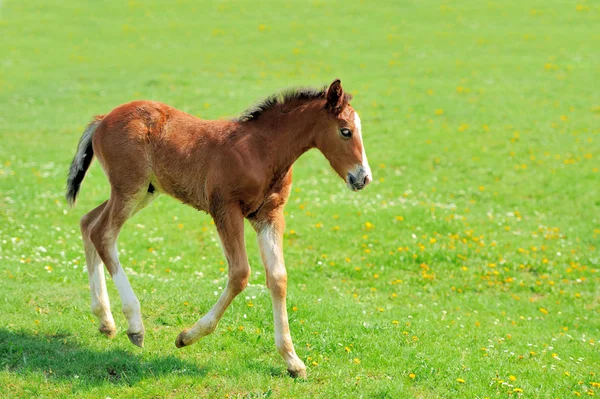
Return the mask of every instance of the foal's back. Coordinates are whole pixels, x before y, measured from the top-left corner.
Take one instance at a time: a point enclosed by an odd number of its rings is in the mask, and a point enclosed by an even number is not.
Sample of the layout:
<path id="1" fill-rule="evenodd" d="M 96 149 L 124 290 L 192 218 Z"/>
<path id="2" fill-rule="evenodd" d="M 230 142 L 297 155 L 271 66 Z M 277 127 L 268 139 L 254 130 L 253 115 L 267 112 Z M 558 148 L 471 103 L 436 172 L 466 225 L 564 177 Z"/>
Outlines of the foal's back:
<path id="1" fill-rule="evenodd" d="M 164 192 L 198 209 L 209 211 L 210 197 L 216 192 L 226 192 L 219 187 L 234 187 L 238 190 L 248 190 L 248 185 L 256 185 L 251 166 L 255 159 L 260 159 L 260 150 L 244 137 L 247 133 L 236 122 L 224 120 L 203 120 L 162 103 L 151 101 L 135 101 L 117 107 L 104 117 L 93 137 L 94 153 L 105 170 L 112 186 L 131 195 L 141 195 L 138 191 L 148 189 Z"/>

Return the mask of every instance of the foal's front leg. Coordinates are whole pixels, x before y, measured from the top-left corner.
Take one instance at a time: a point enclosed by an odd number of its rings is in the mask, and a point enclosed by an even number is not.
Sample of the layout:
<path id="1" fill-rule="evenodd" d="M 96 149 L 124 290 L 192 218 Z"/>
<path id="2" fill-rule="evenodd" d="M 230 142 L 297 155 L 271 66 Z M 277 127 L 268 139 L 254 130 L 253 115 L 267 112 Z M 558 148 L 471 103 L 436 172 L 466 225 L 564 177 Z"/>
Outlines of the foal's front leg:
<path id="1" fill-rule="evenodd" d="M 178 336 L 175 343 L 178 348 L 192 344 L 201 338 L 213 332 L 224 313 L 235 297 L 246 287 L 250 274 L 250 268 L 246 253 L 244 238 L 244 218 L 238 205 L 219 212 L 215 219 L 215 223 L 222 242 L 224 252 L 228 262 L 228 281 L 225 289 L 215 305 L 197 322 L 191 328 L 183 330 Z"/>
<path id="2" fill-rule="evenodd" d="M 260 250 L 267 276 L 267 285 L 271 293 L 274 319 L 275 343 L 278 351 L 286 362 L 288 371 L 292 377 L 306 378 L 306 367 L 296 354 L 291 337 L 286 306 L 287 274 L 284 262 L 282 246 L 282 239 L 285 223 L 282 209 L 274 210 L 269 221 L 256 223 L 255 227 L 257 231 Z"/>

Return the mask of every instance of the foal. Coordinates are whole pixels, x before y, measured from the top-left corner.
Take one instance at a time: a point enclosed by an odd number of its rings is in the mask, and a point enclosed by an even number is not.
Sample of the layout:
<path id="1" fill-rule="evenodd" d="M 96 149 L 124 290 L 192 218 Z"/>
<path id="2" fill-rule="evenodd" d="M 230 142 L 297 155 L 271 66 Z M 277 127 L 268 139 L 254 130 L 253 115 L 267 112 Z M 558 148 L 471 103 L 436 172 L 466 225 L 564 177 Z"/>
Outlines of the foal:
<path id="1" fill-rule="evenodd" d="M 90 285 L 92 311 L 100 320 L 100 332 L 112 338 L 116 330 L 109 303 L 102 263 L 106 266 L 120 295 L 123 311 L 129 325 L 127 333 L 132 344 L 143 346 L 145 332 L 138 300 L 118 259 L 117 237 L 126 220 L 146 206 L 162 192 L 211 215 L 217 228 L 228 265 L 228 283 L 216 304 L 190 328 L 182 331 L 175 341 L 177 347 L 186 346 L 213 332 L 230 303 L 246 287 L 250 274 L 244 239 L 244 218 L 248 219 L 257 233 L 260 250 L 266 273 L 266 281 L 272 297 L 276 346 L 292 376 L 306 377 L 306 367 L 296 354 L 291 339 L 286 308 L 287 276 L 283 258 L 282 239 L 285 225 L 283 209 L 290 193 L 292 180 L 292 164 L 307 150 L 316 147 L 323 153 L 337 173 L 353 192 L 364 188 L 372 179 L 362 141 L 360 119 L 349 103 L 350 95 L 345 93 L 338 79 L 323 90 L 298 89 L 271 96 L 235 120 L 202 120 L 161 103 L 148 101 L 136 101 L 119 106 L 106 115 L 96 116 L 83 133 L 70 169 L 67 186 L 67 201 L 73 205 L 85 174 L 94 156 L 98 158 L 111 186 L 110 198 L 82 217 L 80 224 L 83 238 Z"/>

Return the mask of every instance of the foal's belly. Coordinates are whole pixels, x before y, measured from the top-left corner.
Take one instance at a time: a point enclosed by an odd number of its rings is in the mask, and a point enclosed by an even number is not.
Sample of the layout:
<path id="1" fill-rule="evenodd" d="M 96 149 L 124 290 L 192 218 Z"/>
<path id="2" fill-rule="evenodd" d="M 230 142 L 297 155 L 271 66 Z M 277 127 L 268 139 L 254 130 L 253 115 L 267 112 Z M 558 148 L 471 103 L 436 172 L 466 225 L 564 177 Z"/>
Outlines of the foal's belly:
<path id="1" fill-rule="evenodd" d="M 159 192 L 164 193 L 184 203 L 193 207 L 198 210 L 208 212 L 209 209 L 207 196 L 205 192 L 205 180 L 201 174 L 195 173 L 184 173 L 180 170 L 168 170 L 171 168 L 159 168 L 154 169 L 154 175 L 152 179 L 152 184 L 156 187 Z"/>

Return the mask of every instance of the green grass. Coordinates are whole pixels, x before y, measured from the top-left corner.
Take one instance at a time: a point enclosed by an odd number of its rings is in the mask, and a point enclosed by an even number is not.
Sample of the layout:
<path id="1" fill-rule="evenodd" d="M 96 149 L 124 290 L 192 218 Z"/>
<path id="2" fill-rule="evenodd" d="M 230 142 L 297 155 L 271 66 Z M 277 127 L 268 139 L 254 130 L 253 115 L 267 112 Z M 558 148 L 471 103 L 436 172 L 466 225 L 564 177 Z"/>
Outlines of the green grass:
<path id="1" fill-rule="evenodd" d="M 170 397 L 481 398 L 485 397 L 564 398 L 600 392 L 591 382 L 600 382 L 600 218 L 600 51 L 600 7 L 596 1 L 367 1 L 223 2 L 202 5 L 193 1 L 4 2 L 0 9 L 0 398 L 59 397 L 93 398 Z M 286 261 L 288 267 L 290 324 L 298 355 L 308 364 L 308 381 L 296 381 L 286 376 L 285 365 L 274 348 L 271 307 L 253 233 L 246 229 L 252 273 L 251 285 L 230 307 L 215 333 L 183 351 L 174 347 L 175 336 L 209 309 L 226 280 L 222 255 L 210 218 L 163 196 L 127 224 L 120 237 L 120 256 L 140 301 L 147 331 L 145 349 L 131 346 L 113 283 L 108 283 L 119 334 L 111 341 L 99 334 L 90 311 L 85 261 L 78 231 L 79 216 L 109 197 L 106 179 L 95 162 L 84 182 L 77 207 L 68 212 L 63 196 L 66 172 L 82 130 L 92 116 L 134 99 L 157 99 L 204 118 L 230 117 L 276 89 L 297 85 L 322 86 L 338 76 L 354 95 L 353 106 L 360 112 L 375 183 L 361 193 L 350 193 L 317 150 L 304 155 L 295 166 L 294 189 L 287 208 Z"/>

